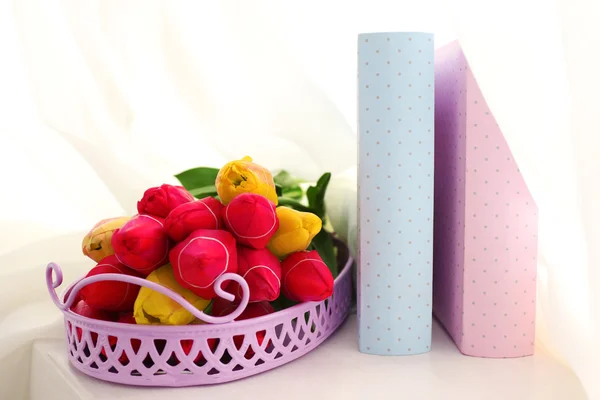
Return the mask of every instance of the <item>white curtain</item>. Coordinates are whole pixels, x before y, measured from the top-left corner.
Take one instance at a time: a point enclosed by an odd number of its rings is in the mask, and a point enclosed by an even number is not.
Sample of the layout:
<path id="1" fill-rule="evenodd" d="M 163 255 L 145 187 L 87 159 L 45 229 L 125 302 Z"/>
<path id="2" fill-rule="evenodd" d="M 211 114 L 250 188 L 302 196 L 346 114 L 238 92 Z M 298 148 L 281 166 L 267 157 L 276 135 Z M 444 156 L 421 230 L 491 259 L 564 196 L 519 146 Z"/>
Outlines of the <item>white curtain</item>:
<path id="1" fill-rule="evenodd" d="M 600 386 L 592 375 L 600 369 L 600 316 L 599 301 L 600 223 L 598 177 L 600 162 L 594 153 L 600 141 L 593 116 L 600 107 L 597 97 L 599 62 L 596 49 L 600 48 L 599 4 L 592 0 L 540 0 L 302 1 L 232 1 L 0 0 L 0 176 L 3 188 L 0 199 L 0 398 L 26 398 L 31 344 L 35 338 L 61 337 L 60 315 L 48 298 L 42 272 L 47 261 L 60 262 L 67 282 L 84 273 L 92 264 L 79 253 L 81 236 L 100 218 L 134 213 L 136 201 L 146 187 L 174 180 L 173 175 L 187 168 L 202 165 L 220 166 L 227 160 L 249 155 L 269 168 L 284 168 L 311 180 L 326 170 L 335 174 L 328 202 L 336 228 L 353 242 L 356 231 L 355 197 L 356 129 L 356 34 L 363 31 L 434 31 L 437 47 L 458 37 L 540 208 L 540 240 L 538 345 L 546 347 L 578 374 L 591 398 L 600 398 Z"/>

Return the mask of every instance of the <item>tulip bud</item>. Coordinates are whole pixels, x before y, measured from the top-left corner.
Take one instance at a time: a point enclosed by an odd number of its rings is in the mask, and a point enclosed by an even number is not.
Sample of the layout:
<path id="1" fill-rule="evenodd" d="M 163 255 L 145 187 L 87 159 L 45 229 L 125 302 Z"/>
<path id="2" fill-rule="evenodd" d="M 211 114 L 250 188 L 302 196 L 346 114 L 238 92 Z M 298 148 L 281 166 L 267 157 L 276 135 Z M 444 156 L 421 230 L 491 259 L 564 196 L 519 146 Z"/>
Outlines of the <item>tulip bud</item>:
<path id="1" fill-rule="evenodd" d="M 258 302 L 256 303 L 249 303 L 241 315 L 234 320 L 237 321 L 256 318 L 276 312 L 269 302 Z M 225 316 L 229 314 L 237 308 L 239 304 L 232 302 L 230 302 L 221 298 L 218 298 L 213 301 L 212 310 L 212 316 Z M 244 342 L 244 335 L 235 335 L 233 340 L 237 350 L 240 350 Z M 256 336 L 258 345 L 262 346 L 266 334 L 265 330 L 256 332 Z M 245 354 L 245 359 L 251 359 L 255 353 L 251 346 L 249 347 Z M 266 347 L 273 345 L 270 340 Z"/>
<path id="2" fill-rule="evenodd" d="M 164 184 L 159 187 L 155 187 L 147 189 L 144 194 L 142 199 L 137 204 L 138 213 L 150 215 L 162 218 L 166 218 L 171 210 L 182 204 L 193 201 L 194 197 L 184 188 L 181 186 L 175 186 L 167 184 Z"/>
<path id="3" fill-rule="evenodd" d="M 112 244 L 115 254 L 119 261 L 128 267 L 146 275 L 168 262 L 169 240 L 163 225 L 163 220 L 147 215 L 137 215 L 132 218 L 121 228 L 114 233 L 112 239 Z"/>
<path id="4" fill-rule="evenodd" d="M 192 201 L 178 206 L 170 212 L 165 221 L 165 229 L 171 239 L 176 242 L 182 241 L 192 232 L 198 229 L 221 229 L 221 215 L 223 206 L 219 201 L 212 197 L 207 197 L 197 201 Z"/>
<path id="5" fill-rule="evenodd" d="M 257 249 L 265 248 L 279 227 L 279 223 L 275 209 L 275 205 L 265 198 L 261 196 L 251 193 L 245 193 L 238 196 L 229 203 L 223 211 L 223 220 L 226 227 L 233 235 L 239 243 Z"/>
<path id="6" fill-rule="evenodd" d="M 282 290 L 284 295 L 290 300 L 299 302 L 312 301 L 321 301 L 331 296 L 333 292 L 334 280 L 330 270 L 322 260 L 317 251 L 307 251 L 297 252 L 290 255 L 282 262 Z"/>
<path id="7" fill-rule="evenodd" d="M 195 319 L 195 316 L 184 308 L 178 303 L 167 296 L 145 287 L 142 287 L 134 304 L 134 317 L 137 324 L 149 324 L 156 325 L 160 324 L 169 325 L 187 325 Z M 166 287 L 179 294 L 196 308 L 201 311 L 207 307 L 210 301 L 199 297 L 187 289 L 181 287 L 175 279 L 171 265 L 167 264 L 153 271 L 146 279 Z"/>
<path id="8" fill-rule="evenodd" d="M 238 269 L 237 262 L 236 241 L 229 232 L 221 230 L 209 230 L 201 229 L 193 232 L 182 242 L 176 245 L 169 253 L 169 258 L 173 267 L 173 271 L 178 283 L 204 299 L 211 299 L 216 297 L 213 285 L 217 278 L 223 274 L 229 272 L 236 273 Z"/>
<path id="9" fill-rule="evenodd" d="M 91 307 L 98 309 L 109 311 L 127 311 L 132 309 L 139 290 L 139 286 L 124 282 L 106 280 L 85 285 L 79 292 L 80 297 Z M 88 273 L 86 277 L 109 273 L 114 274 L 120 274 L 141 277 L 137 272 L 130 269 L 118 261 L 114 254 L 103 259 L 93 268 Z"/>
<path id="10" fill-rule="evenodd" d="M 84 300 L 80 300 L 70 307 L 71 311 L 77 314 L 88 318 L 105 321 L 113 321 L 116 319 L 116 315 L 113 313 L 91 307 Z M 82 340 L 82 329 L 76 326 L 76 334 L 79 342 Z M 97 332 L 91 332 L 91 338 L 95 343 L 97 340 Z M 69 326 L 70 328 L 70 321 Z"/>
<path id="11" fill-rule="evenodd" d="M 292 253 L 305 250 L 310 244 L 312 240 L 320 231 L 322 227 L 322 222 L 320 218 L 312 213 L 306 212 L 302 212 L 286 207 L 281 206 L 277 208 L 277 215 L 279 222 L 279 227 L 277 231 L 271 239 L 267 247 L 277 257 L 282 258 Z"/>
<path id="12" fill-rule="evenodd" d="M 266 249 L 253 249 L 242 246 L 238 246 L 237 250 L 238 260 L 238 274 L 244 278 L 249 286 L 250 295 L 249 302 L 274 301 L 279 297 L 281 284 L 281 266 L 279 260 Z M 241 288 L 237 282 L 232 282 L 227 289 L 239 299 L 241 299 L 242 293 Z"/>
<path id="13" fill-rule="evenodd" d="M 96 262 L 98 262 L 107 256 L 114 254 L 111 241 L 114 231 L 122 227 L 131 217 L 115 217 L 117 218 L 105 219 L 97 223 L 84 237 L 82 243 L 82 251 L 85 256 L 87 256 Z"/>
<path id="14" fill-rule="evenodd" d="M 276 205 L 278 200 L 272 175 L 269 170 L 259 165 L 252 162 L 252 158 L 247 156 L 240 160 L 232 161 L 223 166 L 218 174 L 215 182 L 216 186 L 217 192 L 223 204 L 227 205 L 237 196 L 242 193 L 254 193 L 265 197 Z"/>
<path id="15" fill-rule="evenodd" d="M 112 321 L 116 320 L 116 316 L 114 313 L 104 310 L 94 308 L 90 306 L 85 300 L 80 300 L 70 307 L 71 311 L 77 314 L 88 318 L 106 321 Z"/>

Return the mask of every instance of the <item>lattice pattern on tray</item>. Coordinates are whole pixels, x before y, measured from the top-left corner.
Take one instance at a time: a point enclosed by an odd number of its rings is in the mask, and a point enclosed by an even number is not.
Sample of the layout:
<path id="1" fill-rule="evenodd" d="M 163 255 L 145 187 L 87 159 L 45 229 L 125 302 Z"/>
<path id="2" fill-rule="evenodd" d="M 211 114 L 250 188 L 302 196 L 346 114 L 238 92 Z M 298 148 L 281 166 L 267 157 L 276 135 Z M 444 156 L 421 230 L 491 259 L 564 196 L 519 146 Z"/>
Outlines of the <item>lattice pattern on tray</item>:
<path id="1" fill-rule="evenodd" d="M 150 326 L 141 326 L 90 320 L 65 311 L 65 325 L 68 356 L 73 366 L 85 373 L 100 379 L 134 385 L 161 386 L 190 386 L 225 382 L 256 374 L 283 364 L 297 358 L 315 348 L 338 328 L 350 311 L 352 299 L 351 258 L 336 281 L 333 296 L 320 303 L 304 303 L 279 312 L 255 319 L 218 325 L 190 325 L 182 327 Z"/>

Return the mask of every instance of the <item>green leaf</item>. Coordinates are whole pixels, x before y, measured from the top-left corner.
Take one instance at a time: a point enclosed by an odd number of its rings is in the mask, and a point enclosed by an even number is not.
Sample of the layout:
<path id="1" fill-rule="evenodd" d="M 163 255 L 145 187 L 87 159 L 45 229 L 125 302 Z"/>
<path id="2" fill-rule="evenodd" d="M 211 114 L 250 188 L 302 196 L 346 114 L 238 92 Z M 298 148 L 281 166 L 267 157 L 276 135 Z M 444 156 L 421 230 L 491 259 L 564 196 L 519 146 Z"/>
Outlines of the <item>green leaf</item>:
<path id="1" fill-rule="evenodd" d="M 279 197 L 281 197 L 283 193 L 283 188 L 279 185 L 276 184 L 275 187 L 276 191 L 276 195 Z"/>
<path id="2" fill-rule="evenodd" d="M 286 197 L 299 200 L 303 197 L 304 193 L 302 189 L 298 184 L 304 182 L 298 178 L 292 177 L 287 171 L 283 170 L 273 177 L 276 187 L 281 189 L 277 192 L 278 196 Z"/>
<path id="3" fill-rule="evenodd" d="M 188 189 L 189 192 L 195 197 L 200 199 L 203 198 L 211 196 L 213 197 L 217 195 L 217 193 L 215 185 L 214 184 L 212 185 L 206 186 L 193 189 Z"/>
<path id="4" fill-rule="evenodd" d="M 290 307 L 295 305 L 297 303 L 288 299 L 282 294 L 276 300 L 271 302 L 271 305 L 276 309 L 274 310 L 279 311 Z"/>
<path id="5" fill-rule="evenodd" d="M 299 211 L 306 212 L 313 212 L 314 214 L 314 210 L 293 199 L 288 198 L 284 197 L 279 197 L 278 200 L 278 206 L 285 206 Z"/>
<path id="6" fill-rule="evenodd" d="M 338 271 L 336 254 L 335 253 L 334 246 L 331 234 L 326 231 L 322 229 L 312 240 L 311 245 L 319 254 L 323 260 L 330 270 L 334 278 L 337 277 Z"/>
<path id="7" fill-rule="evenodd" d="M 282 192 L 281 196 L 284 197 L 293 199 L 298 200 L 302 199 L 304 195 L 304 192 L 300 186 L 296 186 L 298 187 L 283 189 Z"/>
<path id="8" fill-rule="evenodd" d="M 298 185 L 304 181 L 290 175 L 286 170 L 282 170 L 273 177 L 275 184 L 280 186 L 285 189 L 300 186 Z"/>
<path id="9" fill-rule="evenodd" d="M 190 169 L 175 175 L 175 176 L 181 183 L 183 187 L 190 191 L 193 189 L 203 188 L 211 185 L 214 187 L 216 178 L 219 171 L 219 169 L 206 167 L 200 167 L 196 168 Z"/>
<path id="10" fill-rule="evenodd" d="M 326 190 L 331 178 L 331 173 L 327 172 L 320 177 L 315 186 L 310 186 L 307 190 L 306 196 L 308 200 L 309 208 L 313 209 L 315 214 L 321 218 L 325 216 L 326 211 L 325 202 L 325 196 Z"/>

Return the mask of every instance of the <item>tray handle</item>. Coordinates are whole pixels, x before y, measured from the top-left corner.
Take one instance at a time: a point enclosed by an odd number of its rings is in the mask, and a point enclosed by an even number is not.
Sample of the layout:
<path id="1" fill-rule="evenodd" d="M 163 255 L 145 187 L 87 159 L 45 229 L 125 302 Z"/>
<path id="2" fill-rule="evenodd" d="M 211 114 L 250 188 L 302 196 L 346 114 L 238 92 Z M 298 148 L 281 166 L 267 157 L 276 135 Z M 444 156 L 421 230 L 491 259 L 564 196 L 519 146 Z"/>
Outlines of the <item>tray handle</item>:
<path id="1" fill-rule="evenodd" d="M 249 288 L 247 282 L 239 275 L 231 273 L 225 273 L 218 277 L 214 284 L 214 288 L 217 296 L 229 301 L 233 301 L 236 297 L 232 294 L 223 290 L 221 286 L 223 282 L 232 280 L 238 283 L 242 290 L 242 294 L 241 301 L 233 312 L 225 316 L 217 317 L 206 314 L 196 308 L 179 294 L 164 286 L 138 277 L 121 274 L 100 274 L 84 278 L 80 280 L 68 290 L 66 301 L 63 303 L 57 295 L 56 290 L 63 282 L 63 276 L 61 268 L 56 263 L 50 262 L 46 268 L 46 281 L 50 297 L 58 308 L 63 311 L 69 310 L 76 297 L 76 295 L 81 289 L 89 284 L 102 281 L 117 281 L 129 283 L 148 288 L 167 296 L 178 303 L 197 318 L 205 322 L 213 324 L 220 324 L 230 322 L 242 314 L 248 304 L 249 296 Z"/>

